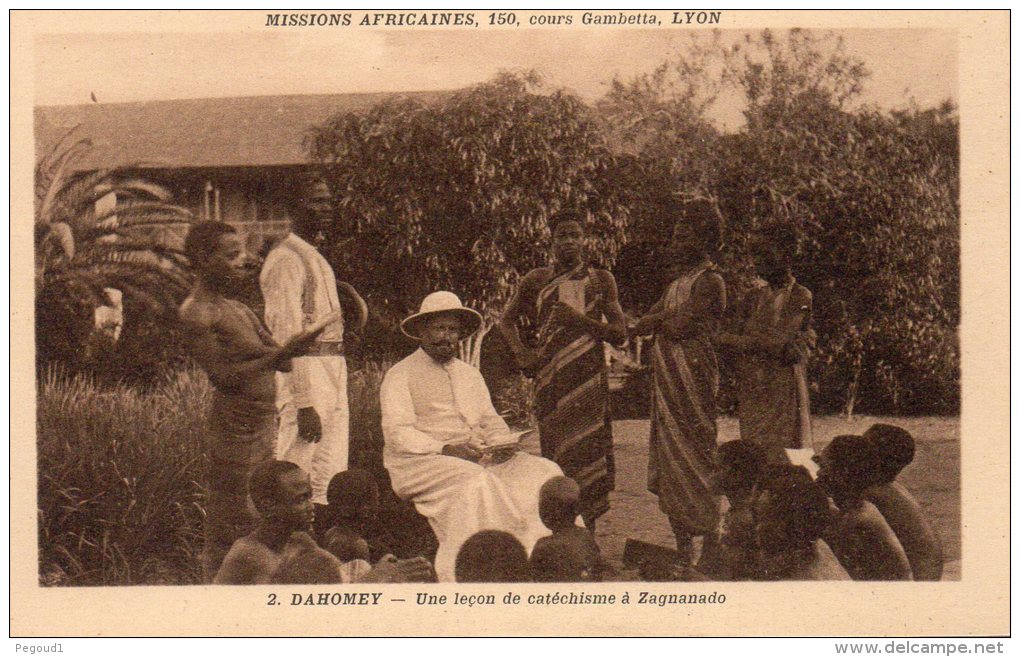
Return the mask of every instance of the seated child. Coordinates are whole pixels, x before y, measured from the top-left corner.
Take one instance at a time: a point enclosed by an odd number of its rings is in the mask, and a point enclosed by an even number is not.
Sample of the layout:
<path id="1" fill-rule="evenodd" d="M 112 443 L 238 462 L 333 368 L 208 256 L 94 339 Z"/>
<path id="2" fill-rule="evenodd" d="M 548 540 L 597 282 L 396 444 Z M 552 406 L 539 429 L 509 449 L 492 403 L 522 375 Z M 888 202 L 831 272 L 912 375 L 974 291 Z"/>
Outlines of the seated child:
<path id="1" fill-rule="evenodd" d="M 864 490 L 864 498 L 876 506 L 902 545 L 910 564 L 914 580 L 937 581 L 941 579 L 944 562 L 943 550 L 940 540 L 913 496 L 896 478 L 903 469 L 913 461 L 915 449 L 914 439 L 906 430 L 892 425 L 875 424 L 863 434 L 864 439 L 871 442 L 876 461 L 870 485 Z"/>
<path id="2" fill-rule="evenodd" d="M 273 582 L 279 570 L 286 564 L 285 580 L 315 580 L 306 583 L 340 583 L 344 580 L 340 562 L 330 554 L 319 548 L 309 534 L 313 520 L 313 509 L 309 476 L 296 465 L 286 461 L 267 461 L 255 467 L 250 478 L 250 495 L 260 518 L 259 524 L 253 532 L 235 541 L 226 556 L 213 581 L 214 584 L 264 584 Z"/>
<path id="3" fill-rule="evenodd" d="M 835 437 L 819 456 L 818 481 L 830 496 L 838 510 L 837 519 L 825 536 L 826 541 L 854 580 L 910 580 L 912 576 L 910 564 L 901 544 L 882 515 L 872 503 L 864 499 L 864 491 L 871 481 L 874 462 L 871 443 L 861 436 L 844 435 Z"/>
<path id="4" fill-rule="evenodd" d="M 457 582 L 491 583 L 498 582 L 527 582 L 532 580 L 526 550 L 517 538 L 507 532 L 496 530 L 484 530 L 478 532 L 465 541 L 458 552 L 455 563 L 455 578 Z"/>
<path id="5" fill-rule="evenodd" d="M 756 550 L 755 580 L 850 580 L 849 576 L 828 547 L 820 538 L 831 520 L 830 507 L 825 493 L 803 466 L 773 465 L 763 474 L 752 504 Z"/>
<path id="6" fill-rule="evenodd" d="M 749 579 L 753 573 L 754 556 L 756 549 L 752 508 L 752 494 L 766 465 L 767 457 L 765 449 L 759 445 L 745 440 L 736 440 L 721 444 L 717 451 L 718 469 L 712 480 L 713 493 L 727 497 L 729 509 L 722 519 L 717 564 L 703 567 L 705 574 L 717 580 L 738 580 Z"/>
<path id="7" fill-rule="evenodd" d="M 329 526 L 322 528 L 321 544 L 325 549 L 342 562 L 354 581 L 366 581 L 372 563 L 387 564 L 395 561 L 385 543 L 377 538 L 379 534 L 375 525 L 379 507 L 379 491 L 378 486 L 371 474 L 358 468 L 334 474 L 327 489 L 327 509 L 324 515 Z M 399 581 L 430 581 L 434 579 L 431 568 L 418 567 L 428 563 L 424 558 L 396 561 L 407 571 L 399 575 Z M 369 543 L 368 536 L 373 536 L 373 542 Z"/>
<path id="8" fill-rule="evenodd" d="M 590 531 L 576 524 L 580 491 L 578 484 L 568 477 L 561 476 L 550 479 L 542 486 L 539 495 L 539 514 L 543 524 L 554 533 L 539 539 L 533 549 L 530 561 L 535 582 L 565 582 L 600 581 L 602 574 L 600 551 Z"/>
<path id="9" fill-rule="evenodd" d="M 344 541 L 347 545 L 344 557 L 334 552 L 342 561 L 359 558 L 374 562 L 390 552 L 387 542 L 377 527 L 380 499 L 379 487 L 374 478 L 369 472 L 359 469 L 351 469 L 332 476 L 327 491 L 327 509 L 325 526 L 316 528 L 321 532 L 319 540 L 325 546 L 331 541 L 337 541 L 343 536 L 347 537 Z M 361 554 L 358 549 L 363 540 L 368 556 Z"/>

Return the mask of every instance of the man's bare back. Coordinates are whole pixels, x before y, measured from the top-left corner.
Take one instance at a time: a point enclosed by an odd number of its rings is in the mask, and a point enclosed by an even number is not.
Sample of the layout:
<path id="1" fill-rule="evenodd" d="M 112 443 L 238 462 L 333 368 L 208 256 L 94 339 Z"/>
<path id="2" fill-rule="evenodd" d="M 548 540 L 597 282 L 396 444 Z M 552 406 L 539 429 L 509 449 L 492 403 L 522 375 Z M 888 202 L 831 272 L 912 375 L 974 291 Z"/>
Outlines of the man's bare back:
<path id="1" fill-rule="evenodd" d="M 898 539 L 910 563 L 914 581 L 937 581 L 941 579 L 944 563 L 942 546 L 935 531 L 926 518 L 922 509 L 910 492 L 899 482 L 893 482 L 871 486 L 865 492 L 865 499 L 874 504 Z"/>
<path id="2" fill-rule="evenodd" d="M 826 534 L 824 539 L 845 569 L 854 580 L 911 580 L 912 576 L 909 561 L 896 536 L 876 507 L 868 501 L 862 501 L 839 515 L 836 523 Z"/>

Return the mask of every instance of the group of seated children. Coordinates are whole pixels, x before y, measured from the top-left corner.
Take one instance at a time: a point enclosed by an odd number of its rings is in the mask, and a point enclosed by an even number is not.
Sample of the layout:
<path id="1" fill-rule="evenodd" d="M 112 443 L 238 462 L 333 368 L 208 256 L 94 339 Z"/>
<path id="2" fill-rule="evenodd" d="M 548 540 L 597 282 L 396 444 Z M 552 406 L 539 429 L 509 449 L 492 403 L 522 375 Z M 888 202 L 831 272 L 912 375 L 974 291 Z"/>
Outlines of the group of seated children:
<path id="1" fill-rule="evenodd" d="M 419 582 L 436 581 L 432 565 L 424 556 L 398 560 L 389 550 L 390 537 L 378 521 L 380 489 L 371 474 L 355 468 L 335 475 L 327 490 L 328 507 L 316 527 L 309 476 L 295 464 L 284 461 L 269 461 L 255 468 L 249 483 L 250 495 L 261 520 L 255 531 L 235 541 L 215 578 L 215 584 L 325 584 L 383 582 Z M 542 487 L 540 497 L 540 518 L 553 533 L 537 542 L 530 560 L 519 540 L 505 531 L 488 530 L 477 533 L 462 545 L 456 561 L 456 580 L 466 582 L 559 581 L 589 581 L 601 578 L 600 553 L 589 531 L 576 525 L 580 489 L 572 479 L 556 476 Z"/>
<path id="2" fill-rule="evenodd" d="M 770 462 L 763 448 L 742 439 L 722 444 L 717 451 L 718 469 L 712 484 L 718 494 L 727 498 L 729 509 L 722 519 L 713 555 L 705 555 L 697 570 L 685 569 L 683 579 L 746 580 L 940 580 L 944 561 L 940 543 L 915 499 L 895 478 L 914 458 L 914 439 L 899 427 L 877 424 L 862 435 L 837 436 L 818 456 L 816 479 L 803 466 Z M 219 584 L 316 584 L 362 582 L 423 582 L 436 580 L 432 565 L 423 557 L 396 559 L 389 549 L 391 538 L 378 521 L 379 489 L 371 474 L 355 469 L 337 474 L 329 484 L 326 520 L 314 528 L 309 476 L 293 463 L 272 460 L 257 467 L 250 480 L 250 495 L 262 519 L 256 530 L 234 543 L 214 581 Z M 552 533 L 537 542 L 529 558 L 523 545 L 510 533 L 492 529 L 479 532 L 463 543 L 455 562 L 457 582 L 578 582 L 602 580 L 604 564 L 591 532 L 577 524 L 580 489 L 574 480 L 560 475 L 541 486 L 539 504 L 540 519 Z"/>
<path id="3" fill-rule="evenodd" d="M 415 582 L 434 581 L 435 577 L 431 564 L 423 557 L 399 559 L 388 553 L 379 554 L 384 548 L 369 541 L 379 534 L 374 531 L 379 495 L 377 484 L 368 473 L 352 470 L 336 475 L 328 488 L 328 526 L 319 528 L 320 543 L 312 535 L 314 512 L 309 475 L 295 464 L 285 461 L 268 461 L 255 468 L 249 482 L 250 496 L 260 516 L 260 523 L 253 532 L 235 541 L 214 579 L 214 584 L 333 584 L 359 582 Z"/>
<path id="4" fill-rule="evenodd" d="M 815 459 L 819 466 L 816 481 L 803 466 L 769 463 L 765 453 L 756 445 L 740 440 L 722 444 L 718 451 L 718 472 L 714 482 L 717 492 L 727 498 L 730 508 L 722 520 L 719 553 L 705 573 L 714 579 L 753 580 L 940 580 L 944 560 L 940 543 L 915 499 L 895 478 L 914 458 L 914 440 L 907 431 L 890 425 L 876 424 L 862 435 L 837 436 Z"/>
<path id="5" fill-rule="evenodd" d="M 539 497 L 539 514 L 543 524 L 553 533 L 538 540 L 529 558 L 522 544 L 513 535 L 503 531 L 489 530 L 479 532 L 467 540 L 458 553 L 455 566 L 455 577 L 458 582 L 579 582 L 601 580 L 603 567 L 600 552 L 589 530 L 577 525 L 580 488 L 574 480 L 562 475 L 549 480 L 541 487 Z"/>

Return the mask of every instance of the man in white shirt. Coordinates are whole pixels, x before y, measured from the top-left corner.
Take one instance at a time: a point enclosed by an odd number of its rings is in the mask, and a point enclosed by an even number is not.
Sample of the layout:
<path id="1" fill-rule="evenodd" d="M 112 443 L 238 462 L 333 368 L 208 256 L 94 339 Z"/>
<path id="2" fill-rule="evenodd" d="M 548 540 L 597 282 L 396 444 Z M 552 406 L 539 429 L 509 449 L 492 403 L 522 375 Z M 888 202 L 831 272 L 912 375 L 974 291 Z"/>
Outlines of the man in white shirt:
<path id="1" fill-rule="evenodd" d="M 327 327 L 305 357 L 294 358 L 292 372 L 277 374 L 277 407 L 280 419 L 276 455 L 277 459 L 295 463 L 311 475 L 312 500 L 317 510 L 327 504 L 326 491 L 331 477 L 348 468 L 349 430 L 349 411 L 347 393 L 347 367 L 344 355 L 344 322 L 342 317 Z M 304 182 L 290 233 L 276 244 L 268 254 L 260 275 L 260 284 L 265 303 L 265 319 L 274 339 L 281 344 L 340 308 L 336 279 L 332 268 L 319 251 L 334 219 L 332 194 L 325 180 L 312 178 Z"/>
<path id="2" fill-rule="evenodd" d="M 439 581 L 454 581 L 454 564 L 459 547 L 472 535 L 483 529 L 497 529 L 513 533 L 529 552 L 538 539 L 550 533 L 538 517 L 538 496 L 541 485 L 563 472 L 554 462 L 517 451 L 515 444 L 492 452 L 490 448 L 511 438 L 508 427 L 493 407 L 486 384 L 479 371 L 456 357 L 458 342 L 476 332 L 482 320 L 478 313 L 462 306 L 460 300 L 451 292 L 436 292 L 425 298 L 419 312 L 401 322 L 402 332 L 419 341 L 422 347 L 389 369 L 381 386 L 382 427 L 385 439 L 384 460 L 397 495 L 414 502 L 419 512 L 428 519 L 440 542 L 435 566 Z"/>

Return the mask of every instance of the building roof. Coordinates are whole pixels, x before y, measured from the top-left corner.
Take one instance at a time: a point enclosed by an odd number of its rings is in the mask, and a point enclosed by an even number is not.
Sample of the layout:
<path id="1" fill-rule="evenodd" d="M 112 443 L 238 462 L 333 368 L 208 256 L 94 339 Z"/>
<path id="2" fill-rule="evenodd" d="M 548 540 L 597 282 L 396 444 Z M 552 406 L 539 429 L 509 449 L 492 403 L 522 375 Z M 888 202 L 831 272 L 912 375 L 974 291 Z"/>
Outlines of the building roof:
<path id="1" fill-rule="evenodd" d="M 74 137 L 90 139 L 95 147 L 76 164 L 79 171 L 129 165 L 170 168 L 291 165 L 309 162 L 302 142 L 309 127 L 323 122 L 329 117 L 341 111 L 362 111 L 385 99 L 410 97 L 429 102 L 446 94 L 442 92 L 410 92 L 401 94 L 385 93 L 323 95 L 301 95 L 213 98 L 65 106 L 36 106 L 35 111 L 36 157 L 48 152 L 61 138 L 76 126 Z"/>

